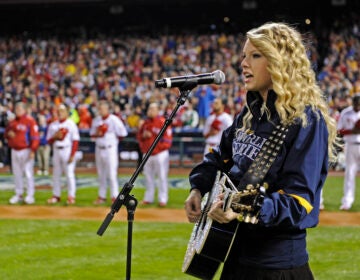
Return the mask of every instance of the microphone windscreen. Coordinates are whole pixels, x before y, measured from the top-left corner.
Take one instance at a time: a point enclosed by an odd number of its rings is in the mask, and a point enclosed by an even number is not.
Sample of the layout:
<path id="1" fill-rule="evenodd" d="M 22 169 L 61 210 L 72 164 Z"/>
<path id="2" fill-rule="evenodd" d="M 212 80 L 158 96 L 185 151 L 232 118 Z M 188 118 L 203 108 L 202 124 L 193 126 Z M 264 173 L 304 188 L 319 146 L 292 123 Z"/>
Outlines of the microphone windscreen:
<path id="1" fill-rule="evenodd" d="M 217 70 L 213 72 L 214 78 L 214 83 L 217 84 L 221 84 L 225 82 L 225 75 L 222 71 L 218 70 Z"/>

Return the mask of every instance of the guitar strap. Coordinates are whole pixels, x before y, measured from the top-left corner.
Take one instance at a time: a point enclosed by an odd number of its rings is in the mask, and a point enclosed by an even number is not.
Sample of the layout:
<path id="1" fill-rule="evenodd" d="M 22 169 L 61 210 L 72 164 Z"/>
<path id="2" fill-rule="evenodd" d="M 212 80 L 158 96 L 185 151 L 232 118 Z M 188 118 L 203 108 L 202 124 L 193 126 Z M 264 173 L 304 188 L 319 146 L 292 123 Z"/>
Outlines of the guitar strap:
<path id="1" fill-rule="evenodd" d="M 281 125 L 277 125 L 268 139 L 264 144 L 260 150 L 256 157 L 251 164 L 247 171 L 241 179 L 237 188 L 239 190 L 244 190 L 249 183 L 255 186 L 258 184 L 262 184 L 264 178 L 278 154 L 280 150 L 285 138 L 288 131 L 288 127 Z"/>

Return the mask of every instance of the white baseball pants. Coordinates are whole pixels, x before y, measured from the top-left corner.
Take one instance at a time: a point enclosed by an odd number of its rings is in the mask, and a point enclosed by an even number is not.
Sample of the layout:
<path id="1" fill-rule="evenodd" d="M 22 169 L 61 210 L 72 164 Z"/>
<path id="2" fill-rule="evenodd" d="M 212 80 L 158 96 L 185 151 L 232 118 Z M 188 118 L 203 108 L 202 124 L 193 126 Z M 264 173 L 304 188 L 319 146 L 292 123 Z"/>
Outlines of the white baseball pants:
<path id="1" fill-rule="evenodd" d="M 59 197 L 61 196 L 61 177 L 63 173 L 65 173 L 68 190 L 68 196 L 75 197 L 76 195 L 76 191 L 75 168 L 76 162 L 75 158 L 71 163 L 68 163 L 71 153 L 71 146 L 60 148 L 54 147 L 53 152 L 53 195 Z"/>
<path id="2" fill-rule="evenodd" d="M 360 165 L 360 144 L 355 144 L 347 143 L 345 149 L 345 154 L 346 162 L 345 169 L 344 186 L 343 190 L 344 194 L 342 200 L 342 205 L 350 208 L 354 202 L 355 196 L 355 184 L 356 176 L 358 169 Z"/>
<path id="3" fill-rule="evenodd" d="M 110 146 L 98 147 L 97 145 L 95 152 L 95 157 L 98 176 L 99 186 L 98 195 L 102 198 L 107 198 L 107 184 L 109 181 L 110 192 L 111 198 L 116 198 L 119 192 L 119 187 L 117 175 L 118 169 L 118 150 L 116 145 L 108 145 Z"/>
<path id="4" fill-rule="evenodd" d="M 144 201 L 150 202 L 154 202 L 155 188 L 155 183 L 157 178 L 158 184 L 158 202 L 167 204 L 168 198 L 168 184 L 167 179 L 168 181 L 169 163 L 169 151 L 165 150 L 155 155 L 149 157 L 148 160 L 144 166 L 143 172 L 145 176 L 146 188 L 144 197 Z"/>
<path id="5" fill-rule="evenodd" d="M 24 191 L 23 182 L 23 175 L 24 173 L 27 181 L 27 197 L 34 197 L 35 190 L 34 175 L 34 159 L 30 158 L 31 149 L 29 148 L 27 149 L 18 150 L 12 149 L 11 152 L 11 157 L 12 171 L 14 176 L 15 190 L 15 194 L 19 196 L 23 196 Z"/>

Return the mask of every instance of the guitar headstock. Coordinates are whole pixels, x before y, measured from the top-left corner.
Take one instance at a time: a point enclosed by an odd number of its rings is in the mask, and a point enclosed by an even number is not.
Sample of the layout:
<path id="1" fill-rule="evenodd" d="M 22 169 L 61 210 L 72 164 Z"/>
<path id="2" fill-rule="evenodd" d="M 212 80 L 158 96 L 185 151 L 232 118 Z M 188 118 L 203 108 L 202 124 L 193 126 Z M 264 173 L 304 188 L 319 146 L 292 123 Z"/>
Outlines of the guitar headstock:
<path id="1" fill-rule="evenodd" d="M 231 207 L 232 210 L 240 214 L 238 220 L 242 222 L 256 224 L 258 221 L 258 215 L 261 207 L 263 203 L 264 197 L 268 186 L 266 183 L 262 185 L 258 184 L 254 186 L 251 184 L 247 185 L 245 189 L 237 192 L 233 192 L 229 198 L 228 203 L 228 207 Z"/>

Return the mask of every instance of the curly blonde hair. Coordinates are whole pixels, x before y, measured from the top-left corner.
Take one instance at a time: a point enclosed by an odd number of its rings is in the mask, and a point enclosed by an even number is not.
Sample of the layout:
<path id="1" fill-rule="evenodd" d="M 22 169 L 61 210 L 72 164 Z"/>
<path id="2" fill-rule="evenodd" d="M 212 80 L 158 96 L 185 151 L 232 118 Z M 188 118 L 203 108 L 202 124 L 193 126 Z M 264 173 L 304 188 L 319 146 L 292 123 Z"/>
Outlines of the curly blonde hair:
<path id="1" fill-rule="evenodd" d="M 268 60 L 268 70 L 271 76 L 273 88 L 277 95 L 275 106 L 281 121 L 285 125 L 289 125 L 294 123 L 296 119 L 301 119 L 303 126 L 307 126 L 307 120 L 304 107 L 309 106 L 316 112 L 320 111 L 326 123 L 329 133 L 328 150 L 330 161 L 336 160 L 336 148 L 339 144 L 336 129 L 336 122 L 329 114 L 329 109 L 322 92 L 316 81 L 315 74 L 311 67 L 301 35 L 296 29 L 285 23 L 267 23 L 259 27 L 251 30 L 247 32 L 247 38 Z M 247 124 L 252 119 L 251 115 L 249 111 L 245 117 Z"/>

